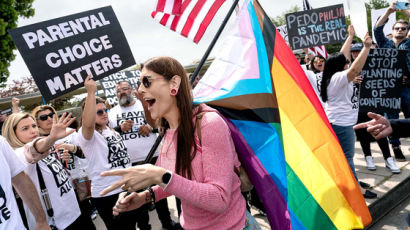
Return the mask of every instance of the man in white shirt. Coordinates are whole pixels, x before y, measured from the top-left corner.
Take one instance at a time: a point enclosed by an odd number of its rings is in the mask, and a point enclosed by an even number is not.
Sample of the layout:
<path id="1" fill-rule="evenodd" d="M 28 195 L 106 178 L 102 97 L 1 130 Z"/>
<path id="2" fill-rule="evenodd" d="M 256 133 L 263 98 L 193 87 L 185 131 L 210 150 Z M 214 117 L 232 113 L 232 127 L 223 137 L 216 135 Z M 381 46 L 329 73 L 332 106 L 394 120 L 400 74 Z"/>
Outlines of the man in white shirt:
<path id="1" fill-rule="evenodd" d="M 152 131 L 155 126 L 155 122 L 151 118 L 148 112 L 147 107 L 143 102 L 142 98 L 135 99 L 132 93 L 136 93 L 128 81 L 119 81 L 116 86 L 116 90 L 119 104 L 112 108 L 109 113 L 110 126 L 120 133 L 125 144 L 133 166 L 144 163 L 145 158 L 153 145 L 157 137 Z M 163 228 L 171 230 L 180 228 L 179 224 L 172 221 L 166 199 L 156 203 L 156 209 Z M 147 208 L 143 206 L 140 210 L 140 215 L 136 217 L 139 229 L 151 229 Z M 155 164 L 158 155 L 158 151 L 150 163 Z"/>
<path id="2" fill-rule="evenodd" d="M 35 216 L 36 224 L 36 229 L 50 229 L 47 223 L 45 214 L 40 202 L 39 196 L 35 188 L 33 183 L 30 179 L 24 172 L 25 165 L 16 157 L 14 151 L 3 137 L 0 137 L 0 216 L 0 230 L 19 229 L 25 229 L 20 214 L 12 188 L 13 185 L 14 187 L 26 205 Z"/>

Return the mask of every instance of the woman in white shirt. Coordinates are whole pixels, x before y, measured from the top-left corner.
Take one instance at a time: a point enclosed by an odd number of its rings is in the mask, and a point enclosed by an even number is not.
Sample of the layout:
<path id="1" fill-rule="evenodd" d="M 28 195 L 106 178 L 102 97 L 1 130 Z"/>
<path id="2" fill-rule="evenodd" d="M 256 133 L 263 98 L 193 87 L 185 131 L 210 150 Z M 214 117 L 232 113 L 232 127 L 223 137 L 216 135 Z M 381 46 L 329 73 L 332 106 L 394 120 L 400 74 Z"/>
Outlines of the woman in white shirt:
<path id="1" fill-rule="evenodd" d="M 58 149 L 62 149 L 66 151 L 65 156 L 59 155 L 61 158 L 59 159 L 65 168 L 69 172 L 71 179 L 71 183 L 74 185 L 72 180 L 80 177 L 81 171 L 80 166 L 84 165 L 85 158 L 80 147 L 76 144 L 74 145 L 76 138 L 77 133 L 75 132 L 68 136 L 55 142 L 56 146 L 51 148 L 54 153 Z M 53 114 L 57 114 L 55 109 L 49 105 L 42 105 L 34 108 L 32 112 L 32 115 L 36 120 L 37 125 L 39 130 L 40 136 L 48 136 L 52 128 L 53 122 L 53 118 L 58 120 L 57 116 Z M 84 229 L 93 230 L 97 229 L 92 221 L 90 213 L 90 203 L 89 199 L 81 201 L 77 200 L 81 211 L 81 214 L 79 218 L 79 223 Z M 83 163 L 80 163 L 80 158 L 82 158 Z M 74 188 L 76 192 L 76 188 Z"/>
<path id="2" fill-rule="evenodd" d="M 34 118 L 30 115 L 26 113 L 15 113 L 10 115 L 4 124 L 2 130 L 3 135 L 12 147 L 14 148 L 17 155 L 26 165 L 25 172 L 32 180 L 38 192 L 42 198 L 41 201 L 43 208 L 46 213 L 48 224 L 55 226 L 58 229 L 74 229 L 79 228 L 78 219 L 80 215 L 80 211 L 72 185 L 68 174 L 55 154 L 49 151 L 56 141 L 69 135 L 74 131 L 67 131 L 67 127 L 76 119 L 70 119 L 71 115 L 64 114 L 58 122 L 54 120 L 49 136 L 41 138 L 39 138 L 39 130 Z M 30 229 L 35 229 L 35 222 L 32 213 L 25 207 L 28 225 Z M 43 181 L 48 192 L 44 195 L 41 190 L 41 181 Z M 47 195 L 52 207 L 47 206 L 44 200 Z"/>
<path id="3" fill-rule="evenodd" d="M 96 82 L 89 77 L 85 79 L 85 87 L 88 94 L 83 105 L 82 126 L 78 132 L 77 141 L 84 153 L 89 163 L 87 170 L 88 175 L 91 180 L 91 200 L 97 209 L 100 216 L 103 220 L 108 230 L 113 229 L 135 229 L 136 223 L 135 215 L 139 215 L 137 211 L 128 212 L 114 219 L 112 210 L 122 189 L 117 189 L 100 197 L 100 192 L 108 185 L 112 184 L 120 178 L 118 177 L 101 177 L 101 172 L 113 169 L 121 169 L 131 167 L 131 162 L 125 145 L 119 133 L 108 126 L 108 117 L 106 105 L 104 100 L 95 96 L 96 90 Z"/>
<path id="4" fill-rule="evenodd" d="M 349 68 L 350 60 L 349 62 L 350 56 L 342 53 L 337 53 L 330 56 L 326 61 L 322 79 L 321 90 L 320 94 L 323 102 L 327 102 L 326 113 L 334 131 L 336 134 L 351 169 L 356 179 L 357 179 L 353 160 L 354 154 L 354 134 L 353 125 L 356 125 L 358 114 L 358 88 L 354 86 L 353 82 L 355 79 L 360 82 L 361 78 L 359 75 L 365 63 L 371 47 L 372 41 L 367 33 L 363 40 L 364 42 L 364 47 L 358 56 L 354 61 Z M 348 39 L 352 39 L 349 35 Z M 350 51 L 350 44 L 348 44 L 349 48 Z"/>

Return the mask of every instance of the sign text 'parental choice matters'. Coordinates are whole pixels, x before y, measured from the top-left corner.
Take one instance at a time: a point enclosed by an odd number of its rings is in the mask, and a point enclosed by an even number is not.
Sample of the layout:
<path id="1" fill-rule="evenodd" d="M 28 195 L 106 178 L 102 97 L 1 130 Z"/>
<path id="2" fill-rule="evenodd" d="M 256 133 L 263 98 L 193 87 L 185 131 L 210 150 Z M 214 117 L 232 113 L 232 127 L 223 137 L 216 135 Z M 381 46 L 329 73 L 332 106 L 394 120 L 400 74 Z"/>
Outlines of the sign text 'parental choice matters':
<path id="1" fill-rule="evenodd" d="M 111 6 L 101 8 L 51 20 L 22 27 L 9 31 L 13 39 L 43 96 L 47 101 L 72 91 L 82 86 L 86 77 L 90 75 L 97 80 L 135 64 L 131 51 L 124 34 Z"/>

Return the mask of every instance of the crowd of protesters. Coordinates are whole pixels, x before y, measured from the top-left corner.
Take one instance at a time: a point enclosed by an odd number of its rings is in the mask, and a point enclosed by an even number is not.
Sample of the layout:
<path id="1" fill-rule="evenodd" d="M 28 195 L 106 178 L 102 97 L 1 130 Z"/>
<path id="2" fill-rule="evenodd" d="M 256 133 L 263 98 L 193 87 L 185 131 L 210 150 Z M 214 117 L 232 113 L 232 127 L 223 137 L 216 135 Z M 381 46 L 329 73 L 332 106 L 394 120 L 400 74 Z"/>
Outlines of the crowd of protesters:
<path id="1" fill-rule="evenodd" d="M 368 170 L 374 171 L 376 169 L 370 148 L 370 142 L 377 141 L 383 155 L 386 167 L 394 174 L 401 173 L 400 168 L 396 165 L 396 161 L 407 161 L 400 147 L 400 142 L 398 136 L 393 136 L 376 139 L 365 130 L 361 129 L 356 130 L 356 135 L 354 134 L 353 125 L 360 123 L 366 122 L 370 120 L 366 113 L 359 112 L 359 96 L 360 84 L 363 79 L 360 73 L 366 61 L 370 48 L 387 48 L 403 50 L 407 50 L 407 66 L 410 70 L 410 46 L 410 39 L 407 37 L 409 33 L 409 23 L 404 20 L 399 20 L 394 23 L 392 30 L 391 38 L 384 34 L 383 29 L 386 22 L 390 14 L 396 11 L 393 2 L 376 24 L 373 32 L 376 40 L 374 44 L 371 38 L 367 35 L 362 39 L 363 43 L 356 43 L 352 44 L 355 33 L 352 25 L 348 29 L 348 36 L 339 53 L 332 54 L 326 59 L 320 56 L 312 56 L 305 48 L 305 63 L 301 63 L 304 70 L 325 111 L 329 121 L 336 134 L 351 169 L 356 179 L 355 167 L 353 161 L 354 153 L 355 135 L 359 141 L 364 154 Z M 410 82 L 408 76 L 403 76 L 403 83 L 401 97 L 401 109 L 405 118 L 410 118 L 409 110 L 410 106 Z M 363 193 L 365 198 L 376 198 L 378 195 L 366 189 Z M 395 119 L 399 118 L 399 113 L 386 113 L 386 116 L 391 119 Z M 359 182 L 360 186 L 365 189 L 371 187 L 367 183 Z M 395 158 L 391 156 L 389 145 L 389 140 L 391 144 Z M 410 11 L 405 9 L 404 13 L 410 17 Z M 300 56 L 298 60 L 303 60 Z"/>
<path id="2" fill-rule="evenodd" d="M 119 104 L 109 110 L 104 99 L 96 96 L 97 84 L 89 75 L 84 83 L 87 95 L 82 105 L 81 127 L 77 130 L 70 127 L 77 122 L 71 113 L 65 113 L 59 118 L 55 109 L 48 105 L 39 106 L 29 113 L 19 112 L 19 99 L 12 99 L 12 110 L 1 114 L 0 161 L 0 198 L 4 199 L 7 210 L 2 210 L 1 223 L 9 229 L 21 229 L 23 225 L 29 229 L 96 229 L 91 217 L 91 210 L 95 207 L 107 229 L 151 229 L 148 211 L 155 207 L 163 229 L 261 229 L 247 209 L 246 201 L 241 192 L 241 182 L 237 173 L 240 165 L 227 125 L 216 110 L 205 105 L 194 105 L 189 79 L 182 65 L 175 59 L 168 57 L 158 57 L 147 60 L 141 67 L 140 85 L 134 90 L 128 81 L 117 82 L 116 89 Z M 393 24 L 392 38 L 387 38 L 383 33 L 383 28 L 389 15 L 396 10 L 392 4 L 377 23 L 374 32 L 375 44 L 367 33 L 360 43 L 353 44 L 355 33 L 353 26 L 348 27 L 348 36 L 340 51 L 325 58 L 319 55 L 311 55 L 305 50 L 305 59 L 297 55 L 318 98 L 338 139 L 354 176 L 357 180 L 353 161 L 355 136 L 359 139 L 369 170 L 376 170 L 370 148 L 370 143 L 376 140 L 382 152 L 386 166 L 393 173 L 401 173 L 395 162 L 406 160 L 400 147 L 399 137 L 408 135 L 408 128 L 404 132 L 396 120 L 392 120 L 393 136 L 391 126 L 380 115 L 359 113 L 359 87 L 363 79 L 360 74 L 372 47 L 400 49 L 407 50 L 407 65 L 410 69 L 409 49 L 410 41 L 407 37 L 409 26 L 407 21 L 400 20 Z M 409 78 L 404 77 L 401 98 L 403 115 L 410 118 L 410 85 Z M 166 198 L 173 195 L 177 198 L 179 223 L 171 219 Z M 369 184 L 358 181 L 365 198 L 377 198 L 376 194 L 367 189 Z M 147 156 L 159 135 L 164 137 L 160 149 L 156 150 L 151 158 Z M 397 119 L 399 114 L 385 114 L 390 119 Z M 389 140 L 395 157 L 390 156 Z M 360 123 L 357 127 L 356 135 L 353 126 Z"/>

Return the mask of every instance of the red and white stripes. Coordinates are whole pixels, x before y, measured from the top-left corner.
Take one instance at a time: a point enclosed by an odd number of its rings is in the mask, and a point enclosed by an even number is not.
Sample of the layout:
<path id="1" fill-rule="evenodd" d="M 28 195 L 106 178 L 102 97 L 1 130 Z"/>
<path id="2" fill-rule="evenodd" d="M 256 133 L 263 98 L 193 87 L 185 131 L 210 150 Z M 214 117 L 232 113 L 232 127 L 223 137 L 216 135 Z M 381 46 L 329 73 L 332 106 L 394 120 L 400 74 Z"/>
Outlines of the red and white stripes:
<path id="1" fill-rule="evenodd" d="M 181 15 L 174 15 L 155 11 L 152 13 L 152 17 L 163 25 L 169 28 L 174 31 L 179 33 L 184 36 L 191 39 L 196 43 L 198 43 L 202 37 L 210 23 L 222 4 L 226 1 L 224 0 L 184 0 L 182 4 L 181 11 Z"/>
<path id="2" fill-rule="evenodd" d="M 160 12 L 175 15 L 180 15 L 181 13 L 181 8 L 182 0 L 158 0 L 157 6 L 156 8 L 156 12 Z"/>
<path id="3" fill-rule="evenodd" d="M 320 45 L 322 46 L 318 46 L 309 48 L 309 52 L 313 53 L 315 55 L 319 55 L 327 59 L 328 58 L 328 54 L 324 45 Z"/>

